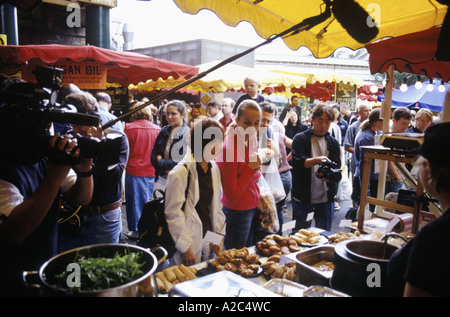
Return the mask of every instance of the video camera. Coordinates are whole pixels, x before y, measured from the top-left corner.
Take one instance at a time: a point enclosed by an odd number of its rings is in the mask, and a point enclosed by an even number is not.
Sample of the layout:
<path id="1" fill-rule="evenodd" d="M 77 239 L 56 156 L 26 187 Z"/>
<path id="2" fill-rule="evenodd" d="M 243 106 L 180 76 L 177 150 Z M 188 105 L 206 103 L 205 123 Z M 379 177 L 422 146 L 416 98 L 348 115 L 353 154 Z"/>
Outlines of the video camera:
<path id="1" fill-rule="evenodd" d="M 33 70 L 38 84 L 35 84 L 18 79 L 5 80 L 0 94 L 0 161 L 6 163 L 14 165 L 27 164 L 33 164 L 49 154 L 49 140 L 51 136 L 51 122 L 60 123 L 93 126 L 98 126 L 100 122 L 100 117 L 96 115 L 78 113 L 76 108 L 72 105 L 60 104 L 56 103 L 62 79 L 63 69 L 40 66 Z M 122 134 L 118 134 L 111 137 L 105 137 L 100 140 L 96 138 L 83 136 L 76 139 L 80 152 L 80 157 L 89 158 L 94 158 L 103 163 L 109 165 L 116 164 L 119 160 L 121 141 Z M 58 163 L 73 165 L 79 162 L 71 156 L 60 154 L 58 158 Z"/>
<path id="2" fill-rule="evenodd" d="M 329 161 L 324 159 L 320 164 L 320 166 L 317 170 L 316 173 L 316 177 L 332 182 L 339 182 L 342 178 L 342 173 L 341 175 L 342 170 L 339 167 L 335 162 Z"/>

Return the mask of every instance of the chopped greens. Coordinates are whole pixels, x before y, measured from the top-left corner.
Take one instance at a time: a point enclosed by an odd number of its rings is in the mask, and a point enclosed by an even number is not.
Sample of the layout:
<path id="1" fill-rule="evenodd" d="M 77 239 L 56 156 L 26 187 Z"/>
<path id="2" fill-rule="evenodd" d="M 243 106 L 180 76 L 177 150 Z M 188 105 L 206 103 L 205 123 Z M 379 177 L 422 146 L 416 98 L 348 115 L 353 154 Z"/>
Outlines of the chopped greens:
<path id="1" fill-rule="evenodd" d="M 57 288 L 68 289 L 79 292 L 84 291 L 97 291 L 117 287 L 131 282 L 141 277 L 144 273 L 141 268 L 144 264 L 142 260 L 142 252 L 134 252 L 121 255 L 116 252 L 113 258 L 101 257 L 87 257 L 84 255 L 77 254 L 75 261 L 73 263 L 78 264 L 80 269 L 80 287 L 68 287 L 67 278 L 74 272 L 70 271 L 64 271 L 54 276 L 55 280 L 55 285 Z"/>

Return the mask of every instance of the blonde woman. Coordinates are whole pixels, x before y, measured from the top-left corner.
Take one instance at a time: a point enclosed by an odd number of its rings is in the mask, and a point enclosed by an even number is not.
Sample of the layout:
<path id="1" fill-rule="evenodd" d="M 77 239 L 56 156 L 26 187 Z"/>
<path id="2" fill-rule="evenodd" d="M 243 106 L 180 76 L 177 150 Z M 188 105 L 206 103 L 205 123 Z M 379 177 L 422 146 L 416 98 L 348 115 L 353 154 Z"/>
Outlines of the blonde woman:
<path id="1" fill-rule="evenodd" d="M 432 124 L 433 120 L 433 114 L 429 109 L 423 108 L 416 113 L 415 118 L 415 126 L 410 128 L 410 132 L 419 133 L 424 133 L 427 128 Z"/>

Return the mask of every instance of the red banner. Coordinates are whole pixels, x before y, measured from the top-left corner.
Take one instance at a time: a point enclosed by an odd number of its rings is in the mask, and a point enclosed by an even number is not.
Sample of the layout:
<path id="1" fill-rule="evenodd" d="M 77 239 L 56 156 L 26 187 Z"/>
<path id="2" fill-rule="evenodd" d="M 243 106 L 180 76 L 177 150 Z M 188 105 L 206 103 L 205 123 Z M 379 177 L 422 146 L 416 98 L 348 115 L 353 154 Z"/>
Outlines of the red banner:
<path id="1" fill-rule="evenodd" d="M 107 75 L 107 66 L 94 62 L 89 62 L 85 61 L 81 62 L 77 62 L 65 61 L 58 63 L 47 64 L 42 62 L 33 61 L 26 66 L 26 70 L 22 73 L 25 80 L 35 82 L 35 78 L 32 72 L 37 65 L 60 68 L 64 70 L 63 77 L 63 81 L 62 85 L 71 83 L 76 85 L 81 89 L 106 89 Z"/>

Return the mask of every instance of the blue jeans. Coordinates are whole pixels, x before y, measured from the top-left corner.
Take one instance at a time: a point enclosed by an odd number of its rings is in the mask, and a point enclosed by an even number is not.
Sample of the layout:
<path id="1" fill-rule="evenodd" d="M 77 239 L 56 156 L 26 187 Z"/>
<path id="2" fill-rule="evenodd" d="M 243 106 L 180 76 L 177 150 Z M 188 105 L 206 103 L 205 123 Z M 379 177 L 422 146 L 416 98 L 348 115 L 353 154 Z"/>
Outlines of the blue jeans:
<path id="1" fill-rule="evenodd" d="M 257 209 L 245 210 L 233 210 L 227 207 L 223 206 L 223 211 L 226 217 L 226 233 L 224 241 L 224 248 L 227 249 L 235 248 L 239 249 L 245 247 L 253 245 L 253 235 L 256 224 L 255 216 Z"/>
<path id="2" fill-rule="evenodd" d="M 304 228 L 309 228 L 311 225 L 311 221 L 306 221 L 308 213 L 314 212 L 315 227 L 330 231 L 334 215 L 334 202 L 329 202 L 314 204 L 307 204 L 303 203 L 296 199 L 292 199 L 292 207 L 293 219 L 296 220 L 295 231 Z"/>
<path id="3" fill-rule="evenodd" d="M 143 207 L 146 202 L 152 199 L 154 184 L 154 177 L 139 177 L 130 175 L 126 173 L 125 178 L 125 193 L 126 205 L 127 225 L 129 231 L 137 231 L 137 225 L 141 216 Z"/>
<path id="4" fill-rule="evenodd" d="M 286 197 L 289 195 L 292 185 L 292 174 L 290 170 L 282 173 L 280 173 L 281 180 L 285 191 Z"/>
<path id="5" fill-rule="evenodd" d="M 122 230 L 121 208 L 118 208 L 102 214 L 94 215 L 87 215 L 79 214 L 81 221 L 81 229 L 80 236 L 76 239 L 72 239 L 64 235 L 60 235 L 59 240 L 59 252 L 61 252 L 83 246 L 95 244 L 102 244 L 119 243 Z"/>

